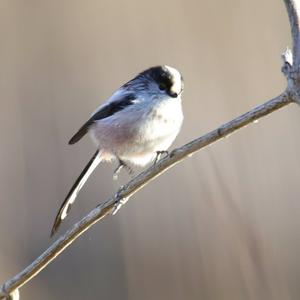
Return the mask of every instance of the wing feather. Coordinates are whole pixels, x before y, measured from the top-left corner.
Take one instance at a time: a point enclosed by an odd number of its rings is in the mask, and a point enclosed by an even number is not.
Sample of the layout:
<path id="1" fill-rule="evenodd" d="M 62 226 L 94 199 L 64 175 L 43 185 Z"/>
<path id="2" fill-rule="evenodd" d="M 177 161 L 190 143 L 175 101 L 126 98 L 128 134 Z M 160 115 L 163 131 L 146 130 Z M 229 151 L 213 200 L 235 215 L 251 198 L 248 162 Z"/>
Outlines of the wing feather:
<path id="1" fill-rule="evenodd" d="M 120 99 L 112 101 L 102 107 L 92 115 L 90 119 L 76 132 L 74 136 L 70 139 L 69 144 L 74 144 L 80 140 L 88 131 L 91 125 L 97 121 L 98 120 L 106 118 L 111 116 L 116 113 L 133 104 L 136 97 L 132 94 L 125 94 Z"/>

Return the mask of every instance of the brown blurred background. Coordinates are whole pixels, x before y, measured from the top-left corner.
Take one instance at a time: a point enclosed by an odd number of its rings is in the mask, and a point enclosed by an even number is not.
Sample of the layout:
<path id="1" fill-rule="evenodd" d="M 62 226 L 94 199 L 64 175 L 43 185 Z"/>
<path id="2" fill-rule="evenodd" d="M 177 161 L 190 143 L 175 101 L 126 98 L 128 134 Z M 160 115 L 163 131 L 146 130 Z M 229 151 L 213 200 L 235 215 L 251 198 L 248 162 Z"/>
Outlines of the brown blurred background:
<path id="1" fill-rule="evenodd" d="M 95 149 L 89 138 L 72 147 L 67 145 L 67 141 L 94 109 L 119 86 L 140 71 L 152 65 L 169 64 L 181 70 L 185 79 L 184 107 L 185 117 L 184 127 L 174 146 L 179 146 L 276 95 L 286 87 L 281 71 L 280 53 L 290 42 L 289 28 L 283 0 L 247 0 L 210 1 L 188 0 L 144 1 L 72 0 L 1 0 L 0 5 L 0 126 L 1 130 L 0 173 L 0 283 L 19 271 L 50 245 L 49 234 L 56 212 L 66 193 Z M 300 299 L 300 231 L 299 140 L 300 109 L 294 105 L 275 113 L 202 151 L 169 171 L 138 193 L 116 216 L 105 219 L 77 241 L 39 275 L 21 290 L 22 299 L 109 299 L 113 300 L 220 299 Z M 128 177 L 124 176 L 119 182 L 112 182 L 113 165 L 101 165 L 81 193 L 60 234 L 93 207 L 113 193 Z"/>

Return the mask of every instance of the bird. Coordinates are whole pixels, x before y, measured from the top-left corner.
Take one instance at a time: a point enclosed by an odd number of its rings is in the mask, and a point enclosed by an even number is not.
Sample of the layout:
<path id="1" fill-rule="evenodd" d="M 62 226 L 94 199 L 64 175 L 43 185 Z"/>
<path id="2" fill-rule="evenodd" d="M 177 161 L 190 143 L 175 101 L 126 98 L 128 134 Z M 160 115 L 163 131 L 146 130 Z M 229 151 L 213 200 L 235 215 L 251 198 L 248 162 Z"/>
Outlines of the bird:
<path id="1" fill-rule="evenodd" d="M 59 209 L 54 222 L 51 232 L 52 237 L 68 214 L 80 190 L 101 161 L 117 161 L 118 165 L 114 172 L 115 178 L 123 167 L 132 174 L 132 166 L 143 167 L 152 162 L 156 163 L 162 154 L 166 153 L 180 131 L 183 121 L 182 101 L 181 97 L 184 87 L 183 77 L 176 68 L 165 65 L 159 65 L 146 69 L 118 89 L 92 113 L 90 117 L 79 129 L 69 141 L 70 146 L 76 143 L 89 133 L 98 148 L 73 185 Z"/>

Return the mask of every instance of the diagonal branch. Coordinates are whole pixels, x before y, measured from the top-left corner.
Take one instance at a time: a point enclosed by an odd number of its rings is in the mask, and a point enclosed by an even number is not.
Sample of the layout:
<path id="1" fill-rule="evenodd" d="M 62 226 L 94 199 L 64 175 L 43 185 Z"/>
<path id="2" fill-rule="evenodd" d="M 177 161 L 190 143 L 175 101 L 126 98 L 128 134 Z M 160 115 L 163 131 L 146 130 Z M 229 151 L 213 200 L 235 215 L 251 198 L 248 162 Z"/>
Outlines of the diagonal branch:
<path id="1" fill-rule="evenodd" d="M 254 108 L 248 112 L 222 125 L 216 129 L 192 141 L 181 147 L 174 150 L 167 156 L 151 167 L 140 174 L 118 190 L 118 192 L 102 204 L 93 209 L 88 215 L 83 218 L 55 242 L 42 254 L 26 268 L 18 274 L 6 282 L 0 289 L 0 300 L 22 286 L 34 277 L 43 269 L 84 232 L 104 217 L 114 212 L 116 204 L 125 199 L 127 200 L 140 189 L 155 178 L 187 157 L 193 154 L 203 148 L 223 138 L 237 130 L 285 106 L 293 102 L 293 97 L 287 92 L 284 93 L 273 99 L 265 103 Z"/>
<path id="2" fill-rule="evenodd" d="M 289 82 L 287 90 L 277 97 L 266 102 L 254 108 L 248 112 L 222 125 L 216 129 L 196 139 L 181 147 L 174 150 L 166 157 L 153 166 L 143 172 L 119 189 L 118 192 L 106 201 L 95 208 L 87 215 L 74 225 L 28 266 L 18 274 L 4 283 L 0 288 L 0 299 L 19 299 L 19 289 L 34 277 L 82 234 L 98 221 L 115 211 L 116 207 L 122 200 L 127 200 L 134 194 L 144 186 L 164 172 L 187 157 L 193 154 L 203 148 L 221 139 L 243 127 L 293 102 L 300 103 L 299 89 L 300 83 L 300 34 L 299 30 L 300 0 L 284 0 L 288 13 L 291 27 L 293 44 L 293 59 L 289 58 L 288 51 L 284 54 L 285 63 L 283 70 Z"/>

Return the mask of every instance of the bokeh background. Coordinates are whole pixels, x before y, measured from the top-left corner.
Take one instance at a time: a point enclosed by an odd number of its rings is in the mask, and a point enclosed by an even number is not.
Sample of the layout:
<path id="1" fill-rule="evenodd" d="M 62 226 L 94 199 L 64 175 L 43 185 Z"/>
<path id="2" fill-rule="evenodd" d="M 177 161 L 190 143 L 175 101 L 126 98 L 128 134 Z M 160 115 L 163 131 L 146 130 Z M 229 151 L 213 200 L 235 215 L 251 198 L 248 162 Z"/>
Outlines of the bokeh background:
<path id="1" fill-rule="evenodd" d="M 1 136 L 0 159 L 0 283 L 19 271 L 50 245 L 49 233 L 57 210 L 69 188 L 95 149 L 88 137 L 71 148 L 66 142 L 95 108 L 117 88 L 140 71 L 152 65 L 169 64 L 181 70 L 185 79 L 184 108 L 185 116 L 184 127 L 174 146 L 179 146 L 280 93 L 286 86 L 281 71 L 280 53 L 290 42 L 289 26 L 283 0 L 233 0 L 221 1 L 177 0 L 153 1 L 63 0 L 0 0 L 0 119 Z M 300 295 L 300 231 L 299 140 L 300 108 L 291 105 L 201 151 L 166 173 L 139 192 L 116 216 L 107 218 L 95 226 L 78 240 L 41 273 L 21 290 L 21 299 L 109 299 L 113 300 L 218 299 L 299 299 Z M 109 196 L 129 178 L 124 175 L 117 183 L 112 180 L 113 167 L 107 164 L 99 167 L 80 194 L 78 201 L 59 233 L 63 232 L 87 212 Z"/>

